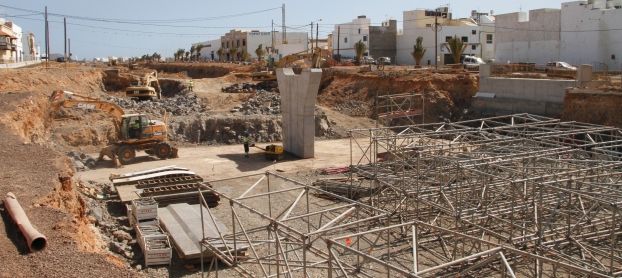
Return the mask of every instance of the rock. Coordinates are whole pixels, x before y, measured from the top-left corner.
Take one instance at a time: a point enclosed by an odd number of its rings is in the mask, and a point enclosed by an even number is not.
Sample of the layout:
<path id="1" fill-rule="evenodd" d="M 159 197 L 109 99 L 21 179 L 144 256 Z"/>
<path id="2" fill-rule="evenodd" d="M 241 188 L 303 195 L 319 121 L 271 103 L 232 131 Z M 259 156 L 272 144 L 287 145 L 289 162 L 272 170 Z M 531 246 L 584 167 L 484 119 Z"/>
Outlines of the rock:
<path id="1" fill-rule="evenodd" d="M 117 230 L 112 233 L 112 234 L 116 240 L 117 239 L 120 243 L 121 242 L 125 240 L 129 241 L 132 240 L 132 236 L 128 233 L 122 230 Z"/>
<path id="2" fill-rule="evenodd" d="M 119 255 L 124 255 L 125 251 L 125 247 L 122 243 L 114 242 L 110 242 L 108 245 L 109 250 L 114 253 L 121 254 Z"/>
<path id="3" fill-rule="evenodd" d="M 142 265 L 141 264 L 137 264 L 135 267 L 136 270 L 141 271 L 142 269 Z"/>
<path id="4" fill-rule="evenodd" d="M 103 220 L 103 210 L 101 207 L 97 206 L 91 206 L 90 209 L 90 214 L 95 218 L 96 222 L 96 223 L 100 224 L 100 227 Z"/>

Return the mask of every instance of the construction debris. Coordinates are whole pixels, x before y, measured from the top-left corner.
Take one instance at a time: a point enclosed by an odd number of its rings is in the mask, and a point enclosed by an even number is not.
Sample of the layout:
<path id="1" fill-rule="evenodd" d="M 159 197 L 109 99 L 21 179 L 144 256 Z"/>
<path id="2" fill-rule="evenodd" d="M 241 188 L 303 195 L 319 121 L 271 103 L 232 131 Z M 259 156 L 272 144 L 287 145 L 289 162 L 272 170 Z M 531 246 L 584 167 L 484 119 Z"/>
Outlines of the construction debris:
<path id="1" fill-rule="evenodd" d="M 157 202 L 151 198 L 146 198 L 132 201 L 132 207 L 130 213 L 130 222 L 134 221 L 134 226 L 138 243 L 143 253 L 145 266 L 160 265 L 170 265 L 172 257 L 172 248 L 167 234 L 160 228 L 158 218 Z"/>

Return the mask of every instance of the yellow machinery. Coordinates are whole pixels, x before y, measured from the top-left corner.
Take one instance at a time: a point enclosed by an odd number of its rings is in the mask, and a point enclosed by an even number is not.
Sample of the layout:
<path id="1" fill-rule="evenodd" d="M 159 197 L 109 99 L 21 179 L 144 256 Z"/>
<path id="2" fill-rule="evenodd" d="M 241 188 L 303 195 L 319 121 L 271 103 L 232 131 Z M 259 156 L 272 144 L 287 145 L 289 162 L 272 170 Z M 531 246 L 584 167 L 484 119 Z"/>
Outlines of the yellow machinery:
<path id="1" fill-rule="evenodd" d="M 155 98 L 161 99 L 161 88 L 158 79 L 156 70 L 151 72 L 147 73 L 146 72 L 143 76 L 136 78 L 136 80 L 132 82 L 130 86 L 125 89 L 127 97 L 136 99 L 141 100 L 151 100 Z"/>
<path id="2" fill-rule="evenodd" d="M 67 108 L 80 109 L 88 111 L 98 110 L 107 113 L 112 117 L 116 129 L 117 137 L 116 142 L 114 142 L 100 151 L 99 161 L 106 156 L 110 157 L 114 162 L 115 166 L 132 163 L 136 157 L 136 151 L 144 150 L 147 154 L 156 156 L 161 159 L 173 158 L 177 158 L 177 149 L 167 142 L 167 125 L 162 121 L 149 119 L 148 115 L 142 114 L 125 114 L 122 108 L 115 104 L 76 94 L 64 91 L 54 91 L 50 98 L 52 111 L 56 111 L 61 108 Z"/>
<path id="3" fill-rule="evenodd" d="M 275 145 L 273 144 L 269 145 L 264 148 L 262 148 L 253 144 L 253 147 L 255 147 L 264 151 L 266 159 L 269 160 L 275 161 L 282 160 L 284 157 L 284 151 L 283 146 L 279 145 Z"/>

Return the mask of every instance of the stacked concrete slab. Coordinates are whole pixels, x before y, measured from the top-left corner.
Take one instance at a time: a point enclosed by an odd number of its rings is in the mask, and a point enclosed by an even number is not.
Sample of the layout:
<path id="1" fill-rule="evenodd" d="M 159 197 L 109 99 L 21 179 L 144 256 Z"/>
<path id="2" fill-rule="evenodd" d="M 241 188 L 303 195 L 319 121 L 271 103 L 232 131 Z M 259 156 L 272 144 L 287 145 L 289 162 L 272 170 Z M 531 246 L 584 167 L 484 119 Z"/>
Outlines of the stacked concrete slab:
<path id="1" fill-rule="evenodd" d="M 303 69 L 300 74 L 295 74 L 291 68 L 277 69 L 277 78 L 279 89 L 281 96 L 281 102 L 284 143 L 283 141 L 285 151 L 301 158 L 310 158 L 314 157 L 315 121 L 314 117 L 315 105 L 321 79 L 322 69 Z"/>

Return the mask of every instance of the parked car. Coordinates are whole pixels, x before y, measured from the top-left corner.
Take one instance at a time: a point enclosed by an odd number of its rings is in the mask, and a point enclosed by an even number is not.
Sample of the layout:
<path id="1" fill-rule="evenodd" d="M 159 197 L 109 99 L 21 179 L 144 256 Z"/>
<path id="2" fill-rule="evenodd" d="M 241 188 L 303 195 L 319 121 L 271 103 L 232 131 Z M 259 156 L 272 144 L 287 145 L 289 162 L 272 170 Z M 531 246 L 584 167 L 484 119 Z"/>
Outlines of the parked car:
<path id="1" fill-rule="evenodd" d="M 554 62 L 550 62 L 546 64 L 545 72 L 551 69 L 571 70 L 577 70 L 577 68 L 565 62 L 560 61 L 556 61 Z"/>
<path id="2" fill-rule="evenodd" d="M 464 56 L 462 64 L 468 69 L 479 69 L 479 65 L 484 64 L 486 63 L 480 57 L 474 56 L 470 56 L 466 55 L 468 56 Z"/>
<path id="3" fill-rule="evenodd" d="M 378 59 L 378 63 L 382 63 L 386 65 L 390 65 L 391 63 L 391 58 L 389 57 L 381 57 L 379 58 Z"/>
<path id="4" fill-rule="evenodd" d="M 369 56 L 364 56 L 362 59 L 361 63 L 364 64 L 376 64 L 376 60 L 373 57 Z"/>

